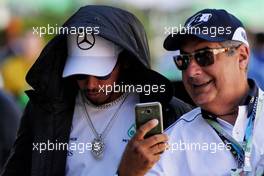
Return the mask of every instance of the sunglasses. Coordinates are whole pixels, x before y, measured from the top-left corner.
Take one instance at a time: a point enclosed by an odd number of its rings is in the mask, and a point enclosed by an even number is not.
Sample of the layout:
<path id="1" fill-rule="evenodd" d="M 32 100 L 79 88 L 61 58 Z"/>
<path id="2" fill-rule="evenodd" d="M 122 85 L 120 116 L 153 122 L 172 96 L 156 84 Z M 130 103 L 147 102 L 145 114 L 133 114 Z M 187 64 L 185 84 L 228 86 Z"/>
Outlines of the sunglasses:
<path id="1" fill-rule="evenodd" d="M 198 65 L 202 67 L 208 66 L 214 64 L 215 55 L 229 51 L 233 49 L 237 49 L 240 45 L 239 46 L 226 48 L 213 48 L 203 49 L 192 53 L 186 54 L 182 54 L 175 56 L 173 56 L 174 61 L 176 65 L 179 70 L 185 70 L 187 69 L 189 64 L 190 64 L 191 58 L 194 58 Z"/>
<path id="2" fill-rule="evenodd" d="M 74 75 L 74 79 L 79 80 L 83 80 L 87 79 L 88 75 L 89 76 L 91 75 L 80 74 L 76 74 L 78 75 Z M 106 80 L 110 78 L 111 74 L 111 73 L 105 76 L 99 77 L 101 76 L 95 76 L 96 79 L 101 80 Z"/>

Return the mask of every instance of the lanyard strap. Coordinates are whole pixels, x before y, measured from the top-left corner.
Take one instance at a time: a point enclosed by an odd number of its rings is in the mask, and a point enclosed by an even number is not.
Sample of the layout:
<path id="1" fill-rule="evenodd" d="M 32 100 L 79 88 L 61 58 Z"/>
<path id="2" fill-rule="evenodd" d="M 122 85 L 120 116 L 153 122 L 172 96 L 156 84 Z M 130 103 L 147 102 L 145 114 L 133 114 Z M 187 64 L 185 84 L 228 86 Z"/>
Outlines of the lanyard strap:
<path id="1" fill-rule="evenodd" d="M 231 136 L 223 130 L 223 129 L 215 120 L 209 119 L 206 118 L 206 120 L 210 126 L 212 126 L 215 131 L 221 139 L 225 144 L 231 147 L 231 152 L 236 160 L 237 160 L 239 168 L 243 166 L 244 158 L 244 151 L 242 146 Z"/>
<path id="2" fill-rule="evenodd" d="M 249 109 L 248 114 L 248 121 L 243 141 L 244 145 L 239 144 L 235 139 L 226 132 L 223 129 L 216 120 L 216 118 L 211 116 L 207 114 L 202 111 L 202 114 L 204 118 L 208 123 L 215 131 L 221 139 L 225 144 L 230 146 L 231 148 L 231 152 L 237 161 L 238 162 L 238 166 L 240 169 L 240 171 L 242 167 L 244 172 L 251 172 L 252 170 L 250 160 L 252 152 L 252 142 L 253 134 L 254 122 L 260 115 L 261 109 L 263 105 L 264 98 L 264 94 L 260 89 L 256 92 L 256 96 L 253 96 L 250 101 L 248 107 L 253 109 Z"/>

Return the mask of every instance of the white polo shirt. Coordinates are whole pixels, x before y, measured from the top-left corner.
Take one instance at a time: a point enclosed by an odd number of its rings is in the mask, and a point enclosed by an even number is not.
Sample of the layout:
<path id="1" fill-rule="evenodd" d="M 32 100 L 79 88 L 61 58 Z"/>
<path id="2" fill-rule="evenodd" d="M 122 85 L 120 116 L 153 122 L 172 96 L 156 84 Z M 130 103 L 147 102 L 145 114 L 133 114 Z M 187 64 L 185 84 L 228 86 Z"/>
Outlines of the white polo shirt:
<path id="1" fill-rule="evenodd" d="M 215 131 L 202 116 L 200 108 L 197 108 L 184 115 L 165 132 L 169 135 L 170 150 L 168 150 L 162 155 L 160 160 L 149 172 L 146 176 L 182 176 L 180 175 L 189 176 L 224 176 L 230 175 L 230 170 L 236 168 L 237 168 L 237 162 L 231 152 L 229 147 L 225 145 Z M 252 156 L 250 161 L 253 168 L 253 173 L 250 175 L 256 175 L 256 171 L 261 172 L 264 168 L 264 107 L 263 102 L 261 107 L 257 106 L 260 114 L 259 117 L 255 119 L 253 133 L 253 149 Z M 247 116 L 247 106 L 240 106 L 238 116 L 234 126 L 223 120 L 217 119 L 218 122 L 227 133 L 239 142 L 243 141 L 248 119 Z M 259 92 L 264 96 L 262 91 Z"/>
<path id="2" fill-rule="evenodd" d="M 139 98 L 138 94 L 134 93 L 130 93 L 121 107 L 114 122 L 113 122 L 112 126 L 104 140 L 105 144 L 104 156 L 101 160 L 97 160 L 92 156 L 91 149 L 90 145 L 94 138 L 95 137 L 90 126 L 87 121 L 85 112 L 81 101 L 80 94 L 76 97 L 76 103 L 73 118 L 71 133 L 70 132 L 69 148 L 66 165 L 66 176 L 92 176 L 115 175 L 117 170 L 124 150 L 129 140 L 134 134 L 136 130 L 135 127 L 135 104 L 139 102 Z M 110 106 L 106 105 L 102 105 L 106 108 L 99 108 L 93 105 L 86 103 L 86 107 L 90 117 L 97 131 L 101 133 L 104 129 L 116 111 L 123 100 L 122 99 L 114 103 L 112 102 Z"/>

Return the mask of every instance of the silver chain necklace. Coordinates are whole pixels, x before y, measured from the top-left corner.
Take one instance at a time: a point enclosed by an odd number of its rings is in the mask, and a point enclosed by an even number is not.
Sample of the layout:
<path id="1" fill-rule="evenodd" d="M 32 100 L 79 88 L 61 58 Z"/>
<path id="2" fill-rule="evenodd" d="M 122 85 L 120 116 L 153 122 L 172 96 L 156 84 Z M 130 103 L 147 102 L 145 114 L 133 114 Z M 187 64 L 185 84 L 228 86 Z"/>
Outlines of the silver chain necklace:
<path id="1" fill-rule="evenodd" d="M 92 148 L 91 152 L 95 159 L 99 160 L 100 159 L 104 156 L 103 155 L 105 147 L 104 138 L 106 138 L 106 137 L 112 126 L 114 121 L 117 117 L 117 115 L 122 106 L 129 94 L 127 93 L 126 95 L 126 93 L 122 95 L 124 97 L 122 102 L 121 103 L 118 107 L 116 111 L 104 129 L 101 134 L 97 132 L 94 126 L 87 110 L 85 104 L 85 96 L 83 92 L 81 90 L 81 95 L 83 107 L 85 112 L 86 116 L 85 116 L 89 126 L 90 126 L 95 137 L 92 142 Z"/>

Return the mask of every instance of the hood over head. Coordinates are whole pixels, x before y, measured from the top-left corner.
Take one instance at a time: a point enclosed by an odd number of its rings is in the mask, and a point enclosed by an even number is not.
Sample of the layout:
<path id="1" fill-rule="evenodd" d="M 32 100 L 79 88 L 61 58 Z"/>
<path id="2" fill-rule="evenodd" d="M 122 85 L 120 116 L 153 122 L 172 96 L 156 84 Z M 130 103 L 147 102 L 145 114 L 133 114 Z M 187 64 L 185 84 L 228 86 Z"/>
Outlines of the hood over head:
<path id="1" fill-rule="evenodd" d="M 165 84 L 166 92 L 160 94 L 161 101 L 168 102 L 172 96 L 172 88 L 169 81 L 164 77 L 154 71 L 150 70 L 150 54 L 146 34 L 140 21 L 132 14 L 121 9 L 108 6 L 88 5 L 89 6 L 82 7 L 65 22 L 63 26 L 69 29 L 73 28 L 86 27 L 98 28 L 99 33 L 97 35 L 114 43 L 122 48 L 131 56 L 132 60 L 142 66 L 140 72 L 136 71 L 130 75 L 135 78 L 137 83 L 143 84 Z M 63 100 L 64 97 L 69 97 L 76 88 L 72 86 L 72 80 L 62 77 L 64 66 L 68 55 L 67 42 L 67 34 L 58 34 L 45 46 L 37 60 L 29 71 L 26 77 L 27 82 L 30 84 L 37 94 L 41 95 L 42 98 L 49 99 L 49 101 Z M 150 95 L 145 100 L 147 101 L 151 101 Z M 73 99 L 76 96 L 72 96 Z"/>

